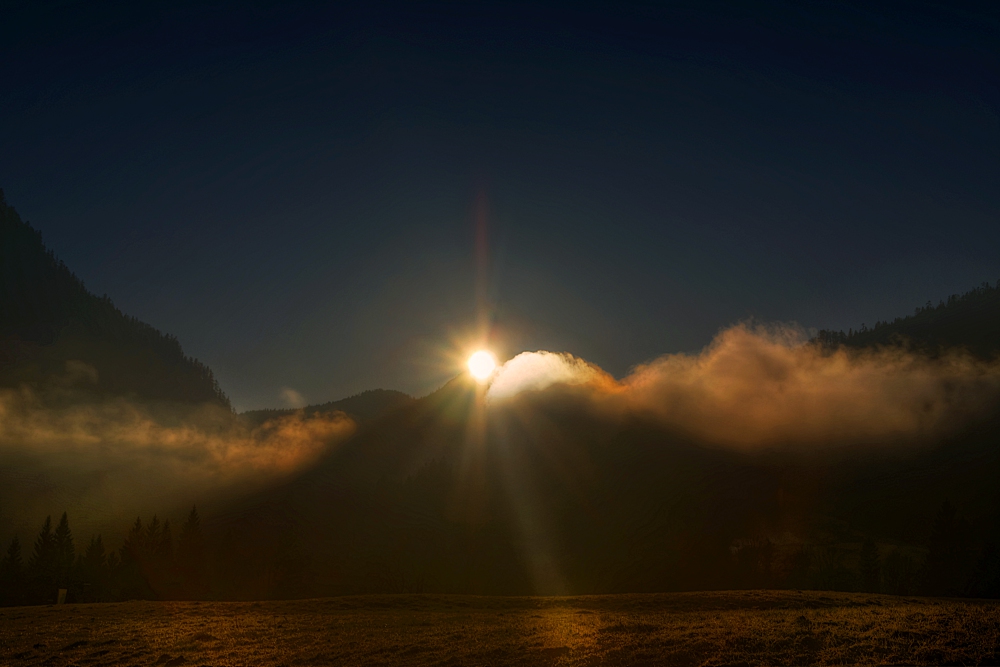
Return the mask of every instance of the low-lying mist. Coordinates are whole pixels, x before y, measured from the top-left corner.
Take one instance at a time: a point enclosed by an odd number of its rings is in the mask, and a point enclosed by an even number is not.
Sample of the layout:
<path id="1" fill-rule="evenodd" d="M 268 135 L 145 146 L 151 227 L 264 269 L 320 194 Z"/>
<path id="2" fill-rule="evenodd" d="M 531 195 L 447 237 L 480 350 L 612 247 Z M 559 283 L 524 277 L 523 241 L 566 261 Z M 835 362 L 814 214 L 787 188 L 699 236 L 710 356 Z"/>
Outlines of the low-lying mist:
<path id="1" fill-rule="evenodd" d="M 524 392 L 543 391 L 550 387 L 573 385 L 591 397 L 593 409 L 652 416 L 666 426 L 710 443 L 747 448 L 775 446 L 831 446 L 841 444 L 919 442 L 939 437 L 989 412 L 1000 395 L 1000 362 L 979 360 L 959 350 L 930 356 L 900 346 L 858 350 L 825 347 L 810 341 L 802 329 L 791 326 L 753 326 L 742 324 L 724 330 L 699 354 L 668 354 L 636 367 L 619 381 L 596 366 L 565 353 L 525 352 L 506 362 L 497 372 L 486 396 L 489 402 L 499 402 Z"/>
<path id="2" fill-rule="evenodd" d="M 305 415 L 298 413 L 283 415 L 253 427 L 222 407 L 136 401 L 123 398 L 96 399 L 83 393 L 46 396 L 23 390 L 0 390 L 0 530 L 32 534 L 43 517 L 69 510 L 74 525 L 82 534 L 107 528 L 122 532 L 135 517 L 188 509 L 192 503 L 223 500 L 262 487 L 307 466 L 354 431 L 356 424 L 343 413 Z"/>
<path id="3" fill-rule="evenodd" d="M 826 347 L 810 342 L 802 329 L 786 326 L 762 327 L 739 325 L 724 330 L 698 354 L 669 354 L 636 367 L 619 381 L 593 364 L 564 353 L 530 352 L 518 355 L 499 368 L 486 394 L 488 404 L 526 405 L 568 386 L 585 399 L 577 406 L 598 416 L 639 416 L 708 444 L 748 449 L 932 442 L 991 412 L 1000 396 L 1000 362 L 979 360 L 958 350 L 930 356 L 902 347 L 859 350 Z M 103 528 L 121 533 L 137 515 L 179 513 L 194 503 L 223 507 L 226 502 L 302 472 L 354 433 L 357 424 L 342 413 L 282 413 L 258 426 L 218 406 L 196 406 L 94 397 L 77 386 L 93 380 L 75 366 L 67 369 L 67 387 L 58 395 L 40 395 L 26 389 L 0 389 L 0 534 L 32 534 L 43 517 L 69 510 L 76 530 L 84 537 Z"/>

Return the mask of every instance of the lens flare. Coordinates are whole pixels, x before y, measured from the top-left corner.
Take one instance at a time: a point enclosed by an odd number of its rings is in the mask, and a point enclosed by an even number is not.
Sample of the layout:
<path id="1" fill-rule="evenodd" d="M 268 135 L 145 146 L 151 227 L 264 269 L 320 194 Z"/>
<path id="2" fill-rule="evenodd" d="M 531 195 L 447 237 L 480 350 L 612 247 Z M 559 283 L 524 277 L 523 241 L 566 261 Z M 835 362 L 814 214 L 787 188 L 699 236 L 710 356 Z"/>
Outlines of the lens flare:
<path id="1" fill-rule="evenodd" d="M 497 363 L 493 354 L 486 350 L 479 350 L 472 354 L 469 358 L 467 363 L 470 374 L 478 381 L 482 383 L 489 379 L 497 367 Z"/>

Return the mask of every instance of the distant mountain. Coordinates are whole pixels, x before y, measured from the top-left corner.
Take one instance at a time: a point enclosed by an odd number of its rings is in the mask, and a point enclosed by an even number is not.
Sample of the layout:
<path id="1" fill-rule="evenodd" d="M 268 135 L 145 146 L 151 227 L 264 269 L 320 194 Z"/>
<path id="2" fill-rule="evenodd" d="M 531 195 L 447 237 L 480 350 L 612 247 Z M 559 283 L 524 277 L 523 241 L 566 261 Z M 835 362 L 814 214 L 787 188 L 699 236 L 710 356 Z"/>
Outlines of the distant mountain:
<path id="1" fill-rule="evenodd" d="M 405 393 L 393 390 L 373 389 L 342 399 L 321 404 L 307 406 L 300 409 L 265 409 L 246 411 L 238 416 L 247 423 L 254 426 L 259 425 L 271 419 L 300 413 L 305 417 L 334 412 L 343 412 L 358 422 L 369 421 L 381 416 L 389 411 L 412 402 L 414 399 Z"/>
<path id="2" fill-rule="evenodd" d="M 872 540 L 886 578 L 879 591 L 902 593 L 960 594 L 997 567 L 989 542 L 1000 539 L 1000 448 L 1000 414 L 971 424 L 936 443 L 865 443 L 824 450 L 736 451 L 697 441 L 642 416 L 603 413 L 572 387 L 554 387 L 486 407 L 482 388 L 463 374 L 429 396 L 409 401 L 362 424 L 356 435 L 333 450 L 314 467 L 228 511 L 224 531 L 243 545 L 265 544 L 272 535 L 281 535 L 286 553 L 249 557 L 250 546 L 239 551 L 242 576 L 233 567 L 227 591 L 257 591 L 249 595 L 322 595 L 368 592 L 455 592 L 489 594 L 648 592 L 673 590 L 781 587 L 858 590 L 867 585 L 861 574 L 863 548 Z M 995 287 L 983 287 L 940 308 L 921 309 L 915 316 L 877 327 L 879 335 L 845 333 L 842 345 L 898 345 L 906 333 L 912 345 L 937 350 L 946 345 L 962 345 L 986 357 L 997 347 L 988 324 L 996 319 Z M 285 574 L 300 588 L 259 589 L 264 575 L 288 560 L 295 553 L 297 567 Z M 837 345 L 827 331 L 823 342 Z M 934 559 L 946 553 L 948 565 Z"/>
<path id="3" fill-rule="evenodd" d="M 916 308 L 913 315 L 897 318 L 892 321 L 878 321 L 871 329 L 864 325 L 859 330 L 839 331 L 820 330 L 816 340 L 826 345 L 843 345 L 855 348 L 905 344 L 926 352 L 936 353 L 949 348 L 962 348 L 981 358 L 991 358 L 1000 354 L 1000 280 L 992 287 L 988 282 L 962 295 L 954 295 L 934 306 L 929 300 L 923 308 Z"/>
<path id="4" fill-rule="evenodd" d="M 177 339 L 119 311 L 107 296 L 99 297 L 87 291 L 83 284 L 42 242 L 41 234 L 19 216 L 16 210 L 7 204 L 0 189 L 0 386 L 11 387 L 26 385 L 51 396 L 70 387 L 75 395 L 115 395 L 189 403 L 211 403 L 229 407 L 229 402 L 207 366 L 185 355 Z"/>
<path id="5" fill-rule="evenodd" d="M 485 388 L 463 373 L 433 394 L 414 400 L 398 392 L 378 390 L 301 410 L 308 417 L 343 410 L 359 425 L 350 439 L 334 442 L 316 463 L 205 515 L 211 546 L 211 595 L 224 598 L 292 597 L 374 592 L 436 592 L 494 594 L 648 592 L 675 590 L 785 587 L 856 590 L 866 586 L 866 563 L 880 563 L 880 590 L 893 593 L 979 594 L 973 583 L 1000 576 L 1000 515 L 1000 411 L 962 425 L 937 442 L 869 442 L 820 450 L 737 451 L 694 439 L 640 413 L 600 411 L 582 389 L 559 385 L 486 405 Z M 119 312 L 108 299 L 95 297 L 42 245 L 40 236 L 0 199 L 0 386 L 26 384 L 55 390 L 72 380 L 98 393 L 228 404 L 207 368 L 184 356 L 177 341 Z M 854 347 L 904 345 L 933 354 L 956 345 L 988 359 L 1000 350 L 1000 287 L 984 286 L 937 306 L 856 332 L 820 332 L 817 344 Z M 239 416 L 251 425 L 299 411 L 261 410 Z"/>

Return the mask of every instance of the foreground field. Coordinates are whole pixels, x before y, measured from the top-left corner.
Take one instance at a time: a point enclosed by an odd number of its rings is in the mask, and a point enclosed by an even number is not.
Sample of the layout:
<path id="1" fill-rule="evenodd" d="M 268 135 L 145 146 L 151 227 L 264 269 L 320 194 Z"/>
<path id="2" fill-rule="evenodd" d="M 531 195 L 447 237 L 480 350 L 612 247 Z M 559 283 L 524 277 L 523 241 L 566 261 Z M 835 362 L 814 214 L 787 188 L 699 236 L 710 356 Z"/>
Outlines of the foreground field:
<path id="1" fill-rule="evenodd" d="M 972 602 L 835 593 L 750 591 L 738 592 L 538 598 L 502 598 L 424 595 L 370 596 L 275 602 L 137 602 L 0 609 L 0 664 L 27 665 L 411 665 L 434 664 L 502 665 L 655 664 L 671 665 L 842 664 L 1000 664 L 1000 602 Z"/>

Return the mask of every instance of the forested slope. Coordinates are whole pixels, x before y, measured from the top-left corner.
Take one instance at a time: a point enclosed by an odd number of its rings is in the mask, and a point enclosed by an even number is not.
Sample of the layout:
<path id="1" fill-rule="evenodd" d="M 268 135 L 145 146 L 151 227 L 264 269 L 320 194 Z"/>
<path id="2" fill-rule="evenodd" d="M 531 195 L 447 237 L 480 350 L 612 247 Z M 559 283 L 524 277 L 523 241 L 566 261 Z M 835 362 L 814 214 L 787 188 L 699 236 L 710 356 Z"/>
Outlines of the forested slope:
<path id="1" fill-rule="evenodd" d="M 27 386 L 51 396 L 52 390 L 72 388 L 75 395 L 121 395 L 145 399 L 230 404 L 207 366 L 184 354 L 177 339 L 121 312 L 108 297 L 91 294 L 69 268 L 44 246 L 40 232 L 21 219 L 16 210 L 7 204 L 0 189 L 0 386 L 11 387 Z"/>
<path id="2" fill-rule="evenodd" d="M 871 329 L 864 325 L 859 329 L 846 332 L 824 330 L 819 332 L 816 340 L 828 345 L 844 345 L 854 348 L 885 345 L 908 345 L 925 352 L 937 353 L 950 348 L 962 348 L 979 357 L 991 358 L 1000 353 L 1000 281 L 995 285 L 985 284 L 961 295 L 954 295 L 934 306 L 929 300 L 923 308 L 916 308 L 913 315 L 877 322 Z"/>

